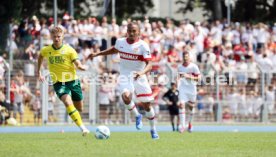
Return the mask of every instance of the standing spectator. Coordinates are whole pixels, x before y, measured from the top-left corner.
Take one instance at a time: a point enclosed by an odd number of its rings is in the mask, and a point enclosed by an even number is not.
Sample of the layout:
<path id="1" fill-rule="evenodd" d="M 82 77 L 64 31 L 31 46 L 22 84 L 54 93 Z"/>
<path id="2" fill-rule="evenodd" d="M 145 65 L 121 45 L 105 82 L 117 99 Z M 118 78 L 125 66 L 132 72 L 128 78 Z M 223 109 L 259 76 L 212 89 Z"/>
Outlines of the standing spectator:
<path id="1" fill-rule="evenodd" d="M 238 95 L 237 97 L 238 94 L 236 93 L 234 88 L 230 88 L 230 90 L 228 94 L 226 96 L 226 101 L 228 105 L 229 109 L 230 107 L 231 117 L 234 117 L 232 118 L 236 119 L 238 112 L 238 103 L 237 99 Z"/>
<path id="2" fill-rule="evenodd" d="M 1 90 L 0 93 L 0 125 L 3 124 L 5 124 L 7 119 L 10 118 L 10 114 L 11 104 L 7 101 L 3 92 Z"/>
<path id="3" fill-rule="evenodd" d="M 49 93 L 48 106 L 48 120 L 49 122 L 53 122 L 54 120 L 54 105 L 56 101 L 56 97 L 54 93 L 55 92 L 51 90 Z"/>
<path id="4" fill-rule="evenodd" d="M 41 110 L 42 106 L 41 102 L 42 104 L 41 99 L 41 95 L 39 90 L 37 90 L 36 89 L 35 94 L 32 99 L 32 103 L 34 114 L 34 124 L 38 124 L 37 125 L 41 122 Z"/>
<path id="5" fill-rule="evenodd" d="M 236 75 L 237 83 L 243 85 L 245 85 L 247 82 L 247 75 L 248 69 L 246 61 L 245 63 L 245 58 L 246 57 L 242 56 L 240 62 L 237 63 L 236 67 L 237 71 Z"/>
<path id="6" fill-rule="evenodd" d="M 268 110 L 268 112 L 270 116 L 274 113 L 275 113 L 275 94 L 273 85 L 269 85 L 271 86 L 268 86 L 267 91 L 265 93 L 265 97 L 266 103 Z"/>
<path id="7" fill-rule="evenodd" d="M 240 89 L 238 95 L 237 93 L 238 108 L 239 118 L 240 122 L 242 120 L 247 120 L 248 116 L 248 107 L 246 101 L 246 94 L 245 89 Z"/>
<path id="8" fill-rule="evenodd" d="M 170 89 L 164 94 L 163 98 L 165 101 L 167 103 L 170 116 L 171 126 L 172 124 L 172 130 L 175 131 L 179 131 L 179 126 L 180 122 L 179 117 L 179 111 L 178 104 L 179 90 L 178 92 L 176 83 L 172 82 L 171 85 L 171 89 Z M 175 125 L 174 120 L 176 116 L 177 118 L 177 124 L 175 129 Z"/>
<path id="9" fill-rule="evenodd" d="M 257 64 L 254 60 L 254 56 L 251 56 L 248 63 L 247 62 L 248 76 L 248 85 L 253 85 L 253 86 L 257 83 L 258 75 L 258 69 Z"/>

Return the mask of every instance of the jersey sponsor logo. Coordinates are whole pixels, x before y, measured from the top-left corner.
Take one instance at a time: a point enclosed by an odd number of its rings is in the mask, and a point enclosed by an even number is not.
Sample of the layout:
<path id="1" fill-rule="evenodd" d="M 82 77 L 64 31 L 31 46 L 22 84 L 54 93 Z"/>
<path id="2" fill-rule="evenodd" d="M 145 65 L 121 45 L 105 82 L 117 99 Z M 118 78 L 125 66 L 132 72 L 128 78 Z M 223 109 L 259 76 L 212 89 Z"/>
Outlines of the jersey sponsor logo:
<path id="1" fill-rule="evenodd" d="M 50 56 L 49 59 L 50 64 L 60 64 L 64 63 L 65 60 L 64 60 L 62 56 Z"/>
<path id="2" fill-rule="evenodd" d="M 144 59 L 142 55 L 138 55 L 122 52 L 120 52 L 120 58 L 128 60 L 143 60 Z"/>

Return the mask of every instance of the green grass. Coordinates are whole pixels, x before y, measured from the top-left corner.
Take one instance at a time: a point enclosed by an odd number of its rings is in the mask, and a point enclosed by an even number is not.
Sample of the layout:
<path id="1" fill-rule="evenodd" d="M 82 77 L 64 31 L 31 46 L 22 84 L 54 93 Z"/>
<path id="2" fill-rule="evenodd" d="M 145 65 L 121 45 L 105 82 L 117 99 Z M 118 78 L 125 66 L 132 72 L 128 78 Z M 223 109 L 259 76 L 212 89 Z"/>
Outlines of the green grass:
<path id="1" fill-rule="evenodd" d="M 231 132 L 219 133 L 207 132 L 209 133 L 197 132 L 191 134 L 185 133 L 184 134 L 164 132 L 160 132 L 160 140 L 151 140 L 149 133 L 141 132 L 135 132 L 131 133 L 123 132 L 122 133 L 116 132 L 111 134 L 111 138 L 107 140 L 96 140 L 92 135 L 92 134 L 87 137 L 82 137 L 80 133 L 52 133 L 0 134 L 0 157 L 220 157 L 271 157 L 276 156 L 276 133 L 233 133 Z"/>

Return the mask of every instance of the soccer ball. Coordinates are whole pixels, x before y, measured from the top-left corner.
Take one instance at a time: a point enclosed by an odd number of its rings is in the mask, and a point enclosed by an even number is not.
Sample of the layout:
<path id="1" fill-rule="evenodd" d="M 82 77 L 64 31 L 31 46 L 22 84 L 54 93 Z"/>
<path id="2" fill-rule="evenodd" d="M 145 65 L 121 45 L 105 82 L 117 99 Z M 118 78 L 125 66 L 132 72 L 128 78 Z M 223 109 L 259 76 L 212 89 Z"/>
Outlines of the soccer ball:
<path id="1" fill-rule="evenodd" d="M 95 135 L 96 139 L 108 139 L 110 136 L 110 131 L 108 127 L 106 126 L 99 126 L 96 128 Z"/>

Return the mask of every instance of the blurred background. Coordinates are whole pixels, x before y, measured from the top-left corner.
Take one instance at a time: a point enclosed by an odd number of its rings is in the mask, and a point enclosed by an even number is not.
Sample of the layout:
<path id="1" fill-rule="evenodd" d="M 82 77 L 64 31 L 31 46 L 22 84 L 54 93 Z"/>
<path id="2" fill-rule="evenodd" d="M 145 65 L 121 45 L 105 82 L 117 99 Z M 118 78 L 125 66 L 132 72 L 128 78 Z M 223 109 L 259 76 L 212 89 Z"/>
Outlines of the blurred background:
<path id="1" fill-rule="evenodd" d="M 276 119 L 275 103 L 276 69 L 276 0 L 147 0 L 47 0 L 1 0 L 0 5 L 0 122 L 3 125 L 10 123 L 24 125 L 59 124 L 66 124 L 71 122 L 66 113 L 64 106 L 55 95 L 50 82 L 40 83 L 35 75 L 38 52 L 43 46 L 51 44 L 49 29 L 55 25 L 63 26 L 65 33 L 64 43 L 69 44 L 77 50 L 80 60 L 89 67 L 88 72 L 78 72 L 81 79 L 84 96 L 85 108 L 82 114 L 85 123 L 114 124 L 127 124 L 132 122 L 128 117 L 132 116 L 123 106 L 118 92 L 116 79 L 118 76 L 120 56 L 116 55 L 105 57 L 99 57 L 92 60 L 87 59 L 88 55 L 105 49 L 115 44 L 116 39 L 125 36 L 127 23 L 135 20 L 139 23 L 141 31 L 141 38 L 149 44 L 152 53 L 154 66 L 149 76 L 155 98 L 154 107 L 157 114 L 157 121 L 163 123 L 169 123 L 169 118 L 168 106 L 162 98 L 170 87 L 170 83 L 174 80 L 178 64 L 182 64 L 182 53 L 187 50 L 191 53 L 192 61 L 199 65 L 203 78 L 198 85 L 198 91 L 195 121 L 203 123 L 255 123 L 274 123 Z M 45 62 L 43 72 L 47 75 L 46 64 Z"/>

